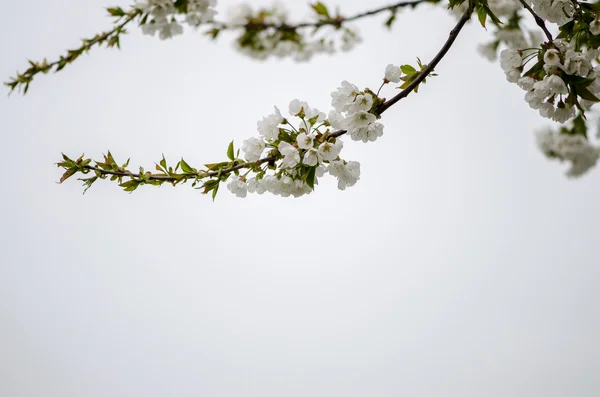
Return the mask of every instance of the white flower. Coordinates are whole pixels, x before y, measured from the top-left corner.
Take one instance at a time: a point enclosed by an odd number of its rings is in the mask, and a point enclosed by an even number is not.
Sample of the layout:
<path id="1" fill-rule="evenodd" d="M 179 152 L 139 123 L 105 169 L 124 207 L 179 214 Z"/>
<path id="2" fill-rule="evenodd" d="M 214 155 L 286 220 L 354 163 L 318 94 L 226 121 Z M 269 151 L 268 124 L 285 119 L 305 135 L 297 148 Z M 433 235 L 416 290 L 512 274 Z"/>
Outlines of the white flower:
<path id="1" fill-rule="evenodd" d="M 262 180 L 262 181 L 261 185 L 268 191 L 273 194 L 279 194 L 281 189 L 281 185 L 280 181 L 276 176 L 272 175 L 266 175 Z"/>
<path id="2" fill-rule="evenodd" d="M 320 112 L 318 109 L 314 108 L 306 108 L 304 109 L 305 113 L 305 119 L 310 120 L 314 119 L 314 123 L 312 124 L 315 124 L 323 122 L 326 118 L 326 116 L 324 112 Z"/>
<path id="3" fill-rule="evenodd" d="M 338 112 L 334 110 L 331 110 L 328 115 L 328 120 L 330 124 L 333 128 L 337 130 L 341 130 L 345 128 L 344 125 L 344 117 Z"/>
<path id="4" fill-rule="evenodd" d="M 383 135 L 383 130 L 384 126 L 380 123 L 376 122 L 371 124 L 368 127 L 368 140 L 372 142 Z"/>
<path id="5" fill-rule="evenodd" d="M 505 75 L 507 79 L 508 82 L 512 83 L 516 83 L 519 79 L 521 77 L 521 73 L 520 69 L 514 68 L 506 71 L 505 70 Z"/>
<path id="6" fill-rule="evenodd" d="M 592 70 L 592 66 L 590 62 L 582 53 L 571 50 L 567 50 L 565 54 L 564 68 L 565 72 L 572 75 L 576 75 L 582 77 L 587 77 Z"/>
<path id="7" fill-rule="evenodd" d="M 245 159 L 249 162 L 253 162 L 259 160 L 265 148 L 265 144 L 263 140 L 255 137 L 252 137 L 243 141 L 242 150 L 245 154 Z"/>
<path id="8" fill-rule="evenodd" d="M 320 165 L 316 168 L 315 173 L 316 178 L 320 178 L 324 176 L 325 172 L 327 171 L 325 166 L 324 165 Z M 315 178 L 315 184 L 317 184 L 317 180 Z"/>
<path id="9" fill-rule="evenodd" d="M 544 54 L 543 59 L 545 64 L 549 65 L 554 66 L 560 65 L 560 53 L 558 50 L 554 49 L 548 49 Z"/>
<path id="10" fill-rule="evenodd" d="M 355 99 L 348 107 L 347 111 L 350 113 L 355 113 L 360 111 L 364 111 L 368 112 L 371 108 L 373 103 L 373 98 L 371 94 L 367 93 L 363 95 L 357 95 Z"/>
<path id="11" fill-rule="evenodd" d="M 238 176 L 232 174 L 231 176 L 231 180 L 227 185 L 228 190 L 232 193 L 236 195 L 238 197 L 242 198 L 246 197 L 247 193 L 247 184 Z"/>
<path id="12" fill-rule="evenodd" d="M 532 109 L 539 109 L 542 105 L 543 98 L 541 98 L 535 94 L 535 91 L 528 91 L 525 96 L 525 100 L 529 105 Z"/>
<path id="13" fill-rule="evenodd" d="M 346 162 L 343 160 L 338 160 L 330 163 L 327 169 L 330 174 L 338 179 L 338 189 L 343 190 L 347 187 L 351 187 L 359 180 L 360 176 L 360 163 L 354 161 Z"/>
<path id="14" fill-rule="evenodd" d="M 517 85 L 524 90 L 528 91 L 532 90 L 536 80 L 531 77 L 527 76 L 523 76 L 525 77 L 521 77 L 517 82 Z"/>
<path id="15" fill-rule="evenodd" d="M 522 56 L 518 50 L 506 49 L 501 52 L 500 57 L 500 64 L 502 69 L 506 72 L 512 69 L 520 67 L 522 62 Z"/>
<path id="16" fill-rule="evenodd" d="M 290 144 L 283 141 L 279 143 L 278 150 L 284 157 L 282 161 L 282 168 L 292 168 L 296 166 L 300 161 L 300 155 L 297 149 Z"/>
<path id="17" fill-rule="evenodd" d="M 561 94 L 568 94 L 568 90 L 566 85 L 564 81 L 559 76 L 555 75 L 551 75 L 544 78 L 547 82 L 547 86 L 550 92 L 550 95 Z"/>
<path id="18" fill-rule="evenodd" d="M 570 162 L 571 166 L 567 171 L 566 175 L 570 177 L 579 177 L 585 173 L 596 164 L 600 156 L 600 149 L 590 144 L 588 140 L 582 135 L 576 135 L 556 133 L 549 129 L 536 133 L 536 139 L 538 146 L 545 155 L 551 158 L 557 158 L 561 160 Z"/>
<path id="19" fill-rule="evenodd" d="M 553 120 L 560 123 L 564 123 L 568 120 L 576 116 L 575 106 L 565 105 L 563 107 L 559 106 L 558 105 L 552 116 L 552 120 Z"/>
<path id="20" fill-rule="evenodd" d="M 341 112 L 346 111 L 347 105 L 351 103 L 354 99 L 360 92 L 358 88 L 354 85 L 346 81 L 342 81 L 341 86 L 336 89 L 336 91 L 331 93 L 332 100 L 331 104 L 337 112 Z"/>
<path id="21" fill-rule="evenodd" d="M 552 119 L 553 116 L 555 111 L 555 108 L 553 104 L 549 102 L 543 102 L 539 108 L 539 112 L 541 116 L 547 118 Z"/>
<path id="22" fill-rule="evenodd" d="M 330 161 L 334 160 L 338 157 L 340 152 L 343 147 L 343 142 L 338 138 L 335 143 L 330 142 L 328 141 L 324 142 L 319 145 L 318 150 L 322 158 L 326 161 Z"/>
<path id="23" fill-rule="evenodd" d="M 599 35 L 600 33 L 600 21 L 596 19 L 589 24 L 589 29 L 591 34 L 594 35 Z"/>
<path id="24" fill-rule="evenodd" d="M 534 94 L 540 99 L 543 99 L 547 97 L 551 94 L 551 91 L 548 82 L 549 84 L 548 79 L 544 78 L 543 80 L 535 82 L 533 86 L 534 90 Z"/>
<path id="25" fill-rule="evenodd" d="M 255 193 L 262 194 L 266 191 L 266 189 L 264 185 L 263 180 L 259 180 L 254 177 L 248 180 L 247 185 L 247 191 L 251 193 Z"/>
<path id="26" fill-rule="evenodd" d="M 376 116 L 370 113 L 364 111 L 360 111 L 352 114 L 344 120 L 345 125 L 347 130 L 351 131 L 358 128 L 367 127 L 371 123 L 376 121 Z"/>
<path id="27" fill-rule="evenodd" d="M 268 141 L 273 141 L 278 139 L 279 133 L 279 126 L 284 120 L 278 108 L 275 106 L 275 113 L 263 118 L 262 120 L 257 123 L 257 128 L 260 135 L 264 137 Z"/>
<path id="28" fill-rule="evenodd" d="M 298 148 L 303 149 L 308 149 L 313 147 L 314 134 L 299 133 L 301 134 L 298 134 L 296 141 L 297 139 Z"/>
<path id="29" fill-rule="evenodd" d="M 323 159 L 320 153 L 317 149 L 313 148 L 307 150 L 303 158 L 303 163 L 309 166 L 314 166 L 318 164 L 322 163 Z"/>
<path id="30" fill-rule="evenodd" d="M 303 109 L 306 114 L 306 112 L 309 108 L 307 102 L 298 100 L 299 99 L 295 99 L 290 102 L 289 107 L 289 111 L 291 115 L 296 116 L 302 112 Z"/>
<path id="31" fill-rule="evenodd" d="M 399 66 L 396 66 L 392 64 L 388 64 L 385 70 L 385 79 L 390 82 L 397 83 L 401 80 L 400 79 L 402 73 Z"/>

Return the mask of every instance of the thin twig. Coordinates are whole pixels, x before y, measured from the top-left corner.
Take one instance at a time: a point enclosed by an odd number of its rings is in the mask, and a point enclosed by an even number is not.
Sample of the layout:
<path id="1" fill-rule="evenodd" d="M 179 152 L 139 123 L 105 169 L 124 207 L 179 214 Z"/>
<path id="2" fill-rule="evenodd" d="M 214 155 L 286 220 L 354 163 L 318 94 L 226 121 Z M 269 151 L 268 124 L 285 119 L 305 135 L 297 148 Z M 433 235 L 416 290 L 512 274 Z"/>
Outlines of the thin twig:
<path id="1" fill-rule="evenodd" d="M 525 0 L 520 0 L 521 4 L 531 13 L 534 18 L 537 25 L 541 28 L 548 39 L 551 43 L 553 41 L 553 37 L 552 35 L 547 28 L 543 19 L 538 15 L 535 12 L 529 5 Z"/>
<path id="2" fill-rule="evenodd" d="M 197 179 L 216 176 L 232 172 L 240 169 L 247 168 L 264 163 L 277 160 L 275 156 L 270 156 L 254 162 L 246 162 L 218 171 L 211 171 L 207 172 L 199 171 L 197 175 Z M 104 175 L 110 175 L 122 177 L 140 178 L 140 174 L 130 172 L 105 170 L 99 167 L 87 165 L 83 168 L 93 171 L 96 171 Z M 153 174 L 148 177 L 149 180 L 155 180 L 171 182 L 179 181 L 185 177 L 189 177 L 191 179 L 193 176 L 189 174 L 181 174 L 182 178 L 178 178 L 166 175 L 159 175 Z"/>

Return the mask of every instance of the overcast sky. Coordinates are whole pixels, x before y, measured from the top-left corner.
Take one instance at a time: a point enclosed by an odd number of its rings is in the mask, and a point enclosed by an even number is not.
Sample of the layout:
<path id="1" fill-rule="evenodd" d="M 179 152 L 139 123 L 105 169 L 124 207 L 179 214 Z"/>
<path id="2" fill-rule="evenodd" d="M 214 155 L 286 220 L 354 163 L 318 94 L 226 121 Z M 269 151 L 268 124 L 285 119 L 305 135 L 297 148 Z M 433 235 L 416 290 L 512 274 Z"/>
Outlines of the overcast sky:
<path id="1" fill-rule="evenodd" d="M 325 177 L 313 194 L 295 200 L 265 195 L 238 199 L 223 188 L 215 202 L 188 186 L 144 187 L 129 195 L 112 183 L 100 181 L 86 193 L 75 179 L 58 186 L 60 153 L 98 157 L 109 148 L 118 160 L 149 167 L 163 154 L 175 162 L 182 156 L 192 165 L 224 160 L 227 143 L 256 135 L 256 121 L 296 97 L 328 112 L 331 92 L 344 80 L 376 90 L 388 63 L 414 63 L 416 55 L 426 62 L 437 52 L 456 20 L 442 10 L 427 6 L 401 13 L 391 33 L 381 28 L 384 15 L 359 22 L 365 42 L 349 54 L 319 57 L 306 65 L 285 61 L 254 62 L 234 52 L 229 34 L 213 44 L 194 31 L 166 42 L 136 32 L 122 39 L 122 51 L 97 49 L 56 75 L 37 76 L 27 96 L 0 94 L 0 120 L 3 139 L 0 241 L 0 395 L 8 397 L 132 397 L 195 396 L 228 397 L 496 396 L 591 397 L 600 394 L 600 308 L 599 225 L 600 170 L 594 170 L 579 180 L 567 180 L 562 165 L 546 160 L 536 148 L 532 131 L 548 123 L 526 105 L 521 89 L 506 82 L 499 65 L 486 62 L 474 49 L 488 34 L 476 24 L 468 24 L 428 85 L 384 114 L 384 136 L 375 143 L 345 142 L 344 157 L 361 162 L 361 180 L 342 193 Z M 3 81 L 26 67 L 26 59 L 52 58 L 110 25 L 102 6 L 129 4 L 125 1 L 4 1 L 0 38 L 0 75 Z M 341 2 L 347 15 L 365 8 L 363 1 Z M 293 2 L 298 20 L 306 14 L 304 4 Z M 221 11 L 235 2 L 219 0 Z"/>

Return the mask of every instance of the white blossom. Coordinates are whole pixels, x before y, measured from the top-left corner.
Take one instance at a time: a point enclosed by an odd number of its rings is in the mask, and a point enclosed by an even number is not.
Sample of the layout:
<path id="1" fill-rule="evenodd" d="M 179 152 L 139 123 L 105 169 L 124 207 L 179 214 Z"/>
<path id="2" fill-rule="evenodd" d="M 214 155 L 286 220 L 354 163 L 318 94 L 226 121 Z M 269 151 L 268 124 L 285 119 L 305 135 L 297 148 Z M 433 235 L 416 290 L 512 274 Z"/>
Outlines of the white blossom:
<path id="1" fill-rule="evenodd" d="M 232 193 L 236 195 L 238 197 L 242 198 L 246 197 L 247 193 L 247 186 L 246 182 L 244 182 L 242 178 L 238 176 L 232 174 L 231 176 L 231 180 L 227 185 L 228 190 Z"/>
<path id="2" fill-rule="evenodd" d="M 544 54 L 543 59 L 545 64 L 549 65 L 554 66 L 560 65 L 560 53 L 558 50 L 554 49 L 548 49 Z"/>
<path id="3" fill-rule="evenodd" d="M 297 100 L 299 99 L 295 99 L 290 102 L 289 107 L 289 111 L 292 116 L 296 116 L 302 112 L 302 110 L 307 111 L 309 107 L 307 103 L 308 102 Z"/>
<path id="4" fill-rule="evenodd" d="M 303 158 L 303 163 L 309 166 L 314 166 L 318 164 L 322 163 L 323 159 L 320 153 L 317 149 L 313 148 L 309 148 L 311 149 L 307 150 Z"/>
<path id="5" fill-rule="evenodd" d="M 245 159 L 249 162 L 254 162 L 260 159 L 265 148 L 265 144 L 263 140 L 255 137 L 251 137 L 251 138 L 244 140 L 242 146 L 242 150 L 245 155 Z"/>
<path id="6" fill-rule="evenodd" d="M 352 113 L 363 111 L 367 112 L 371 109 L 373 102 L 373 96 L 367 93 L 365 94 L 361 94 L 357 95 L 353 102 L 347 107 L 347 112 Z"/>
<path id="7" fill-rule="evenodd" d="M 284 157 L 282 161 L 282 168 L 294 168 L 300 161 L 300 155 L 297 148 L 286 142 L 283 141 L 279 143 L 278 150 Z"/>
<path id="8" fill-rule="evenodd" d="M 343 190 L 354 185 L 358 181 L 360 177 L 360 163 L 353 161 L 347 162 L 343 160 L 337 160 L 330 163 L 327 169 L 330 174 L 338 179 L 338 189 Z"/>
<path id="9" fill-rule="evenodd" d="M 600 33 L 600 21 L 596 19 L 589 24 L 589 29 L 591 34 L 594 35 L 599 35 Z"/>
<path id="10" fill-rule="evenodd" d="M 313 147 L 314 134 L 299 133 L 296 139 L 297 141 L 298 148 L 303 149 L 308 149 Z"/>
<path id="11" fill-rule="evenodd" d="M 279 126 L 284 120 L 278 108 L 275 106 L 275 113 L 263 118 L 262 120 L 257 123 L 257 128 L 260 135 L 264 137 L 268 141 L 273 141 L 277 140 L 279 133 Z"/>
<path id="12" fill-rule="evenodd" d="M 511 49 L 506 49 L 501 52 L 500 57 L 500 64 L 502 69 L 506 72 L 511 70 L 515 68 L 520 68 L 522 61 L 522 57 L 520 51 Z"/>
<path id="13" fill-rule="evenodd" d="M 388 64 L 385 70 L 385 79 L 390 82 L 397 83 L 400 81 L 400 78 L 402 74 L 400 67 L 392 64 Z"/>
<path id="14" fill-rule="evenodd" d="M 347 106 L 353 101 L 355 97 L 359 94 L 360 90 L 356 86 L 352 84 L 347 81 L 342 81 L 341 86 L 331 93 L 332 100 L 331 104 L 337 112 L 342 112 L 347 110 Z"/>
<path id="15" fill-rule="evenodd" d="M 340 152 L 343 147 L 343 142 L 338 138 L 335 143 L 330 142 L 328 141 L 324 142 L 319 145 L 318 150 L 322 158 L 326 161 L 330 161 L 334 160 L 338 157 Z"/>
<path id="16" fill-rule="evenodd" d="M 249 193 L 253 193 L 262 194 L 266 191 L 263 181 L 253 177 L 254 178 L 250 178 L 247 182 L 247 190 Z"/>

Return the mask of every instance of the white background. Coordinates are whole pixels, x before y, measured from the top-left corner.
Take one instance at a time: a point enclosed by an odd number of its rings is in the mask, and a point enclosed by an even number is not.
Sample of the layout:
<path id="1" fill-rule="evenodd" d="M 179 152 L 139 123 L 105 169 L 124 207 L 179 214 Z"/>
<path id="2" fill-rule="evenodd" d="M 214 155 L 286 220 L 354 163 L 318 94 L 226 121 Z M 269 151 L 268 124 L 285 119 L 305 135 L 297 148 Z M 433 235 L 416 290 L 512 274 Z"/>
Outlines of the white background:
<path id="1" fill-rule="evenodd" d="M 535 146 L 533 131 L 548 122 L 528 107 L 519 88 L 506 82 L 499 65 L 488 63 L 475 52 L 476 45 L 487 40 L 488 34 L 474 22 L 468 25 L 426 86 L 384 114 L 384 136 L 375 143 L 345 142 L 344 158 L 362 162 L 362 177 L 355 187 L 339 193 L 332 179 L 323 179 L 314 194 L 298 199 L 255 195 L 241 201 L 222 188 L 215 202 L 188 186 L 143 187 L 128 195 L 113 183 L 100 181 L 84 195 L 76 179 L 58 186 L 60 152 L 75 157 L 83 153 L 98 159 L 109 148 L 118 160 L 150 168 L 163 154 L 174 163 L 182 156 L 193 166 L 223 160 L 228 142 L 256 135 L 256 121 L 297 97 L 327 112 L 332 91 L 344 80 L 377 90 L 387 63 L 414 63 L 417 55 L 426 62 L 438 51 L 456 20 L 438 5 L 402 11 L 391 33 L 382 28 L 385 15 L 359 21 L 365 42 L 349 54 L 317 57 L 307 65 L 284 61 L 255 62 L 235 53 L 227 33 L 215 43 L 189 29 L 184 36 L 165 42 L 134 32 L 122 39 L 123 51 L 96 49 L 56 75 L 37 76 L 26 97 L 1 91 L 0 112 L 2 183 L 0 237 L 0 395 L 8 397 L 301 396 L 597 396 L 600 391 L 600 350 L 598 169 L 575 181 L 563 176 L 564 166 L 545 159 Z M 0 75 L 4 81 L 27 66 L 26 59 L 51 59 L 111 25 L 102 7 L 127 1 L 2 1 L 4 19 L 0 27 Z M 340 4 L 346 15 L 386 3 L 355 1 Z M 293 2 L 293 18 L 301 19 L 308 13 L 306 4 Z M 218 1 L 221 14 L 233 2 Z"/>

